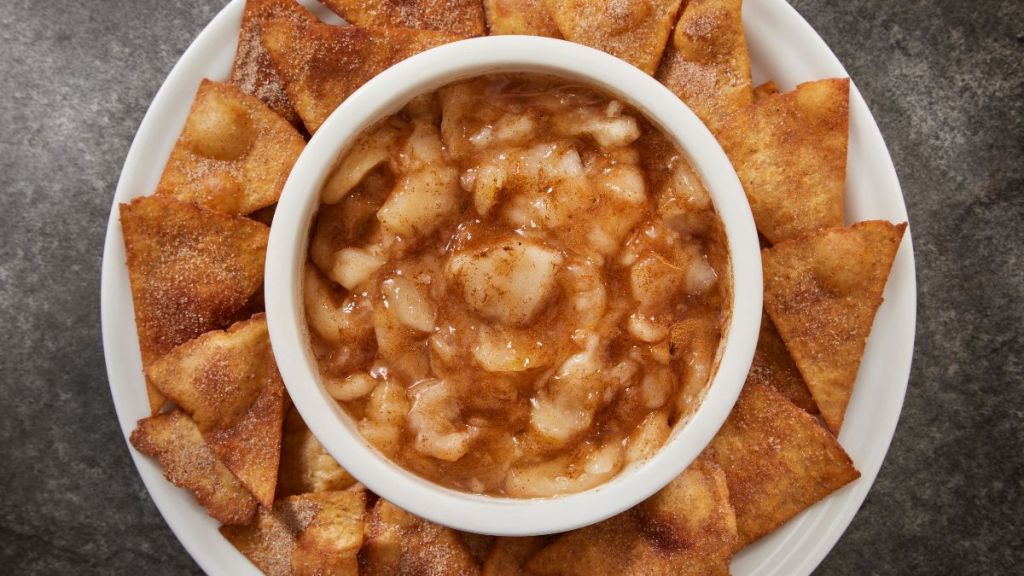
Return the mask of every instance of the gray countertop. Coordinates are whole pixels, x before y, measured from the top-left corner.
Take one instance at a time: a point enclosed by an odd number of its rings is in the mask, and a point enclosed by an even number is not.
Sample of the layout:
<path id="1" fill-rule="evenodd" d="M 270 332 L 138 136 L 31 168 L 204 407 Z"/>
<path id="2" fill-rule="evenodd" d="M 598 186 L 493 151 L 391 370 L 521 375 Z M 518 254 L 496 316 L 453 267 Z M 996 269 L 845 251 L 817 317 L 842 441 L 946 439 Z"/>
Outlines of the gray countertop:
<path id="1" fill-rule="evenodd" d="M 795 0 L 794 4 L 838 55 L 865 96 L 887 140 L 904 188 L 914 234 L 919 286 L 918 332 L 913 370 L 901 422 L 881 474 L 853 524 L 818 570 L 818 574 L 1002 574 L 1018 571 L 1024 556 L 1024 373 L 1022 369 L 1024 304 L 1024 1 Z M 103 362 L 99 313 L 99 282 L 104 230 L 121 165 L 147 106 L 174 62 L 224 2 L 167 0 L 61 1 L 4 0 L 0 16 L 0 335 L 0 572 L 15 574 L 91 573 L 156 575 L 199 572 L 154 508 L 135 470 L 115 419 Z"/>

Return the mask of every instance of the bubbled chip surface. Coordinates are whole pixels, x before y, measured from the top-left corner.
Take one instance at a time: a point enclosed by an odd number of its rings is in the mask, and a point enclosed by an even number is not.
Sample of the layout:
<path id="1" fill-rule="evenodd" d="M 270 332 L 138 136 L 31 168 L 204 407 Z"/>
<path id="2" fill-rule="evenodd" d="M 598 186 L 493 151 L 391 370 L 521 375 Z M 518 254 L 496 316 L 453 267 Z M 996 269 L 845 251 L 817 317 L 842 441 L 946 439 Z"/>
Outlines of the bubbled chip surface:
<path id="1" fill-rule="evenodd" d="M 379 500 L 373 509 L 366 530 L 366 542 L 360 557 L 360 574 L 367 576 L 391 576 L 397 574 L 406 576 L 476 576 L 481 573 L 479 565 L 465 544 L 454 530 L 426 521 L 404 511 L 384 500 Z"/>
<path id="2" fill-rule="evenodd" d="M 486 33 L 483 8 L 480 0 L 322 0 L 324 4 L 354 25 L 369 27 L 399 27 L 441 31 L 466 36 L 478 36 Z"/>
<path id="3" fill-rule="evenodd" d="M 557 38 L 562 38 L 555 22 L 545 7 L 543 0 L 484 0 L 484 5 L 489 34 L 494 35 L 530 35 Z"/>
<path id="4" fill-rule="evenodd" d="M 199 88 L 182 132 L 172 151 L 157 188 L 157 194 L 195 203 L 207 208 L 233 214 L 248 214 L 277 202 L 291 168 L 304 146 L 304 139 L 294 127 L 260 100 L 231 84 L 204 80 Z"/>

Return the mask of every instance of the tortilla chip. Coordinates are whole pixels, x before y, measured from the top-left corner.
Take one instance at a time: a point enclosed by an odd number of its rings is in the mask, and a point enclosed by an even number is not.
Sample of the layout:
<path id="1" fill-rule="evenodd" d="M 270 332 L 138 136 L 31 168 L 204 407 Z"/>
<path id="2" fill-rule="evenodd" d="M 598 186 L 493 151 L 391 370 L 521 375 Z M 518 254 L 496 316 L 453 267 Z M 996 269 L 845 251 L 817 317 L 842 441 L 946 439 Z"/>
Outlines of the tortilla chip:
<path id="1" fill-rule="evenodd" d="M 527 35 L 562 38 L 558 28 L 544 4 L 543 0 L 484 0 L 484 7 L 490 35 Z"/>
<path id="2" fill-rule="evenodd" d="M 839 433 L 853 388 L 863 352 L 906 224 L 895 225 L 884 221 L 860 222 L 848 228 L 826 229 L 805 237 L 783 243 L 762 252 L 765 282 L 765 306 L 802 375 L 825 421 L 833 432 Z"/>
<path id="3" fill-rule="evenodd" d="M 746 380 L 747 385 L 754 383 L 769 386 L 773 388 L 802 409 L 816 415 L 818 409 L 799 371 L 770 318 L 765 313 L 762 318 L 760 333 L 752 364 Z"/>
<path id="4" fill-rule="evenodd" d="M 355 485 L 356 480 L 335 461 L 307 427 L 294 406 L 285 417 L 277 492 L 279 497 L 316 492 L 343 490 Z"/>
<path id="5" fill-rule="evenodd" d="M 263 24 L 273 19 L 284 19 L 296 22 L 313 23 L 318 21 L 316 17 L 294 0 L 246 0 L 236 52 L 231 72 L 231 82 L 237 86 L 244 92 L 260 99 L 272 110 L 298 128 L 302 127 L 301 120 L 284 90 L 280 80 L 260 37 Z"/>
<path id="6" fill-rule="evenodd" d="M 772 531 L 799 513 L 860 476 L 848 456 L 833 435 L 818 423 L 816 418 L 791 403 L 772 388 L 759 384 L 746 385 L 731 414 L 710 445 L 713 456 L 725 472 L 732 504 L 735 509 L 740 548 Z"/>
<path id="7" fill-rule="evenodd" d="M 271 510 L 261 506 L 253 523 L 243 526 L 220 526 L 220 532 L 225 538 L 267 576 L 289 576 L 293 574 L 292 561 L 297 545 L 295 536 L 287 524 Z"/>
<path id="8" fill-rule="evenodd" d="M 601 50 L 620 58 L 653 75 L 657 68 L 680 6 L 680 0 L 642 0 L 631 2 L 616 0 L 544 0 L 545 6 L 565 39 Z"/>
<path id="9" fill-rule="evenodd" d="M 236 323 L 227 330 L 210 332 L 177 347 L 152 365 L 147 371 L 150 381 L 164 394 L 191 415 L 209 445 L 221 460 L 257 498 L 265 506 L 273 506 L 281 446 L 281 430 L 284 413 L 284 387 L 271 350 L 266 320 L 260 315 L 250 320 Z"/>
<path id="10" fill-rule="evenodd" d="M 485 34 L 484 12 L 480 0 L 320 0 L 327 6 L 339 14 L 347 21 L 357 26 L 387 28 L 397 27 L 439 31 L 466 36 L 479 36 Z"/>
<path id="11" fill-rule="evenodd" d="M 366 541 L 360 556 L 360 575 L 365 576 L 391 576 L 398 574 L 413 576 L 421 575 L 440 576 L 475 576 L 480 574 L 480 568 L 467 547 L 454 530 L 423 520 L 404 511 L 382 499 L 374 506 L 366 531 Z"/>
<path id="12" fill-rule="evenodd" d="M 247 214 L 275 203 L 279 197 L 291 168 L 304 146 L 304 140 L 294 127 L 255 97 L 245 94 L 236 86 L 204 80 L 200 86 L 188 118 L 167 163 L 155 194 L 195 203 L 206 208 L 232 214 Z"/>
<path id="13" fill-rule="evenodd" d="M 143 366 L 148 367 L 174 347 L 211 330 L 219 329 L 247 314 L 247 307 L 254 294 L 262 287 L 265 251 L 270 230 L 265 226 L 244 218 L 219 213 L 168 198 L 152 196 L 139 198 L 119 206 Z M 151 410 L 155 413 L 165 403 L 162 395 L 148 382 Z"/>
<path id="14" fill-rule="evenodd" d="M 496 538 L 493 536 L 460 531 L 456 531 L 475 560 L 480 564 L 486 560 L 494 544 Z"/>
<path id="15" fill-rule="evenodd" d="M 526 565 L 530 559 L 550 542 L 551 538 L 543 536 L 535 536 L 531 537 L 500 537 L 496 539 L 483 566 L 483 576 L 519 576 L 526 573 Z"/>
<path id="16" fill-rule="evenodd" d="M 285 89 L 309 132 L 314 133 L 337 106 L 362 85 L 387 68 L 422 51 L 464 38 L 450 33 L 399 28 L 386 29 L 299 23 L 277 20 L 264 24 L 262 34 L 263 41 L 284 84 Z"/>
<path id="17" fill-rule="evenodd" d="M 799 85 L 795 91 L 762 98 L 751 106 L 733 115 L 722 127 L 718 134 L 719 142 L 730 158 L 747 194 L 758 231 L 775 244 L 821 228 L 842 225 L 848 137 L 848 104 L 849 80 L 844 78 L 815 81 Z"/>
<path id="18" fill-rule="evenodd" d="M 279 502 L 275 510 L 298 536 L 291 563 L 293 573 L 297 576 L 331 575 L 335 576 L 358 575 L 357 555 L 363 543 L 365 507 L 365 491 L 337 491 L 294 496 Z"/>
<path id="19" fill-rule="evenodd" d="M 753 97 L 750 63 L 746 40 L 742 26 L 742 0 L 690 0 L 683 10 L 659 68 L 656 77 L 688 105 L 713 132 L 717 132 L 729 117 L 752 103 Z"/>
<path id="20" fill-rule="evenodd" d="M 756 87 L 753 90 L 754 101 L 757 101 L 765 97 L 775 95 L 781 93 L 774 81 L 768 81 Z"/>
<path id="21" fill-rule="evenodd" d="M 736 520 L 729 502 L 729 493 L 723 471 L 707 457 L 701 457 L 662 490 L 635 508 L 603 522 L 561 535 L 556 542 L 540 551 L 527 563 L 528 573 L 540 576 L 617 576 L 625 574 L 642 574 L 646 576 L 684 576 L 729 575 L 729 563 L 736 540 Z"/>
<path id="22" fill-rule="evenodd" d="M 256 512 L 257 502 L 241 483 L 217 458 L 204 441 L 194 422 L 184 413 L 178 410 L 168 412 L 140 420 L 130 437 L 131 444 L 140 452 L 158 460 L 167 479 L 177 486 L 190 490 L 209 514 L 223 524 L 247 524 Z"/>

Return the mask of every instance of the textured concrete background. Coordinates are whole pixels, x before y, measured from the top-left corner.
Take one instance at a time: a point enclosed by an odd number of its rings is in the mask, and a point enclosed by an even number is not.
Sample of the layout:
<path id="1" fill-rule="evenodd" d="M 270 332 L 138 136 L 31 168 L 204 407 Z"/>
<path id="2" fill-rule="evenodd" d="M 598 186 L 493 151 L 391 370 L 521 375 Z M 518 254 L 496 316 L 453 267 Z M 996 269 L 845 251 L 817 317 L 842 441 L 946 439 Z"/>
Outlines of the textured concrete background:
<path id="1" fill-rule="evenodd" d="M 851 527 L 819 569 L 818 574 L 1018 574 L 1024 555 L 1024 373 L 1021 366 L 1024 282 L 1024 1 L 796 0 L 794 4 L 838 54 L 864 94 L 888 142 L 906 193 L 918 256 L 919 322 L 914 368 L 901 423 L 881 475 Z M 135 471 L 115 421 L 102 358 L 99 317 L 99 279 L 103 235 L 115 183 L 135 130 L 168 70 L 224 1 L 119 0 L 106 2 L 2 0 L 0 14 L 0 330 L 0 572 L 15 574 L 93 573 L 158 575 L 199 572 L 155 510 Z"/>

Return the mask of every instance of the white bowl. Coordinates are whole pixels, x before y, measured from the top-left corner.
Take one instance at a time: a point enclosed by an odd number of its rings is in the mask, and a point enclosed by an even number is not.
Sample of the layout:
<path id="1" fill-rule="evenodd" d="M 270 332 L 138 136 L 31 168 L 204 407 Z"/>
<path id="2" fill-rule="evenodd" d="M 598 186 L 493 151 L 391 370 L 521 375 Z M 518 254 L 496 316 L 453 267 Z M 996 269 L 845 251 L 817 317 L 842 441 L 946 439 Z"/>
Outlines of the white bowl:
<path id="1" fill-rule="evenodd" d="M 372 491 L 413 514 L 456 529 L 485 534 L 519 536 L 561 532 L 597 522 L 632 507 L 670 482 L 698 456 L 726 419 L 741 390 L 753 356 L 761 318 L 762 276 L 759 245 L 750 208 L 731 164 L 713 136 L 687 106 L 653 78 L 621 60 L 591 48 L 554 39 L 508 36 L 470 39 L 428 50 L 386 70 L 355 92 L 326 121 L 305 148 L 288 179 L 275 214 L 267 252 L 265 295 L 267 315 L 274 355 L 293 402 L 316 437 L 342 466 Z M 654 457 L 629 467 L 604 484 L 584 492 L 541 499 L 519 499 L 470 494 L 439 486 L 398 466 L 369 445 L 359 433 L 356 424 L 324 390 L 310 346 L 301 294 L 301 281 L 312 217 L 319 206 L 320 190 L 340 154 L 365 129 L 378 120 L 401 109 L 412 97 L 468 77 L 501 72 L 547 73 L 593 85 L 636 107 L 677 142 L 705 183 L 725 229 L 730 252 L 733 287 L 731 320 L 724 332 L 718 368 L 702 402 L 688 421 L 679 423 L 666 443 Z"/>

